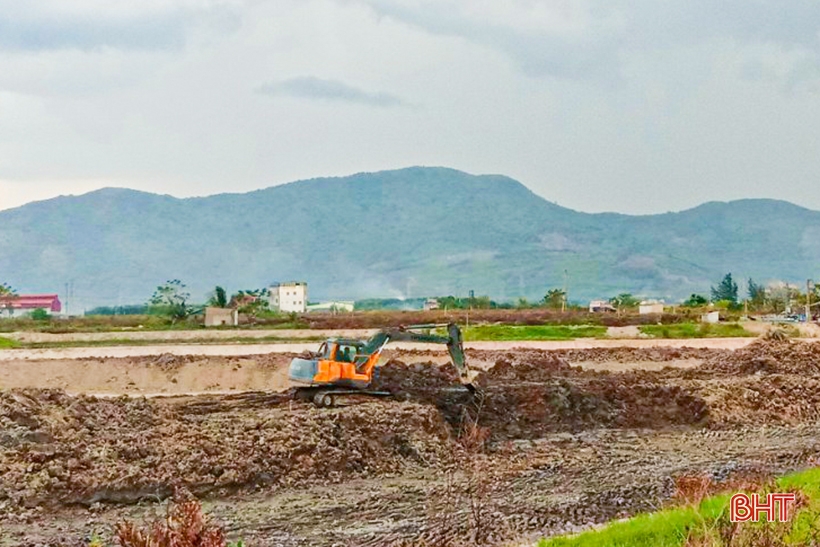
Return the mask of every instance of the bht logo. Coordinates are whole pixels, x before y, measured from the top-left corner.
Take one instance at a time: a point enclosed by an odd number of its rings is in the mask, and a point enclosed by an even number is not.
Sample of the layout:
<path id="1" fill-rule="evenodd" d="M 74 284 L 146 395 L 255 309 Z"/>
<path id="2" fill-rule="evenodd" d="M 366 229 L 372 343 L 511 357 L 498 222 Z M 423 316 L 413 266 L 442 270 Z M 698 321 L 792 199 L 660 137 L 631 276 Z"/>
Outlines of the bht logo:
<path id="1" fill-rule="evenodd" d="M 791 507 L 796 501 L 796 495 L 792 493 L 770 493 L 765 496 L 765 501 L 756 494 L 749 494 L 739 493 L 732 496 L 730 503 L 730 522 L 760 521 L 760 515 L 764 515 L 764 520 L 770 522 L 784 522 L 789 520 Z"/>

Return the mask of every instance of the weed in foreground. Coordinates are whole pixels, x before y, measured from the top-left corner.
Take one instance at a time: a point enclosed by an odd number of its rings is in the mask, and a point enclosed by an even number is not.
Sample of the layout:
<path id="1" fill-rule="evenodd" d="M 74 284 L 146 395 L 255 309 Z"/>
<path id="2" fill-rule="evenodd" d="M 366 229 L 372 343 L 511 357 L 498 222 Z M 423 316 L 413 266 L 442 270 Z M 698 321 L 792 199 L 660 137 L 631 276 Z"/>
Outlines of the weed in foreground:
<path id="1" fill-rule="evenodd" d="M 209 518 L 203 514 L 201 505 L 197 500 L 189 499 L 184 501 L 175 502 L 170 505 L 165 517 L 154 522 L 139 526 L 132 522 L 124 521 L 117 525 L 115 536 L 117 543 L 120 547 L 243 547 L 241 542 L 232 546 L 227 544 L 225 534 L 222 528 L 211 522 Z"/>
<path id="2" fill-rule="evenodd" d="M 504 515 L 499 512 L 493 499 L 495 495 L 496 471 L 487 459 L 485 452 L 490 435 L 489 429 L 478 425 L 484 398 L 479 394 L 471 404 L 464 407 L 457 436 L 452 444 L 443 484 L 431 487 L 428 491 L 428 516 L 423 537 L 412 541 L 409 545 L 429 547 L 455 547 L 497 544 L 510 537 L 510 532 L 505 523 Z"/>

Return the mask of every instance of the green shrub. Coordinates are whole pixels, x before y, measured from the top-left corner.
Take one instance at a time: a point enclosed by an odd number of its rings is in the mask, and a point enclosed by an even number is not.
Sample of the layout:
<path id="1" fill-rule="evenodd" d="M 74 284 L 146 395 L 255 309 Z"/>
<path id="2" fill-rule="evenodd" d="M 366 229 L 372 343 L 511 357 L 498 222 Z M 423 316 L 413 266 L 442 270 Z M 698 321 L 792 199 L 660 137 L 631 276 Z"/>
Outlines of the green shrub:
<path id="1" fill-rule="evenodd" d="M 39 308 L 34 310 L 30 313 L 30 317 L 35 321 L 50 321 L 50 315 L 45 309 Z"/>

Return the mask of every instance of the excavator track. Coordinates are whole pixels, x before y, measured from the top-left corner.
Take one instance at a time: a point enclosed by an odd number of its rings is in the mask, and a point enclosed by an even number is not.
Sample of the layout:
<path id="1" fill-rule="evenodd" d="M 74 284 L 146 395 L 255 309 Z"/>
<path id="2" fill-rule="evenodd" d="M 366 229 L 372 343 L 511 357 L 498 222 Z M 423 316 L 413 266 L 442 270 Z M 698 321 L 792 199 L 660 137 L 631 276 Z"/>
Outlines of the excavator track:
<path id="1" fill-rule="evenodd" d="M 295 398 L 312 402 L 316 407 L 323 408 L 329 408 L 337 406 L 345 406 L 354 402 L 354 399 L 360 397 L 387 398 L 395 396 L 392 392 L 386 391 L 364 390 L 340 388 L 331 388 L 324 387 L 320 388 L 299 388 L 296 393 Z"/>

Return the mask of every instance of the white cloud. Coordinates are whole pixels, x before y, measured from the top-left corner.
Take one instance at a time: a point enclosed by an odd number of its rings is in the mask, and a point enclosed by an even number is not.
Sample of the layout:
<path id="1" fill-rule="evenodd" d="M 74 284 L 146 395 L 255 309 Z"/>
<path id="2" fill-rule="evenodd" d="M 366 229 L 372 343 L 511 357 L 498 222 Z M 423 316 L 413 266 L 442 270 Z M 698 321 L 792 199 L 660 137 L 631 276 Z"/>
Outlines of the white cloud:
<path id="1" fill-rule="evenodd" d="M 820 43 L 820 4 L 806 0 L 790 1 L 788 9 L 773 1 L 642 0 L 516 1 L 463 0 L 293 0 L 230 2 L 212 0 L 124 2 L 49 0 L 33 4 L 0 0 L 0 178 L 6 203 L 115 184 L 181 196 L 247 190 L 297 179 L 415 165 L 445 165 L 477 173 L 503 173 L 517 178 L 548 199 L 580 209 L 651 212 L 688 207 L 707 200 L 746 197 L 782 197 L 820 208 L 813 182 L 820 165 L 816 127 L 820 126 Z M 400 105 L 421 105 L 417 108 L 374 108 Z"/>
<path id="2" fill-rule="evenodd" d="M 104 2 L 97 0 L 67 1 L 63 0 L 46 0 L 35 3 L 23 3 L 12 0 L 0 0 L 0 49 L 30 51 L 66 49 L 92 50 L 102 48 L 149 50 L 162 49 L 177 49 L 184 45 L 187 31 L 191 27 L 204 24 L 216 27 L 235 26 L 240 5 L 235 2 L 196 0 L 182 1 L 152 0 L 137 2 Z"/>
<path id="3" fill-rule="evenodd" d="M 349 102 L 381 107 L 389 107 L 402 105 L 403 101 L 395 95 L 383 92 L 369 92 L 336 80 L 323 79 L 311 76 L 301 76 L 263 84 L 257 88 L 258 92 L 267 95 L 276 95 L 307 99 Z"/>

